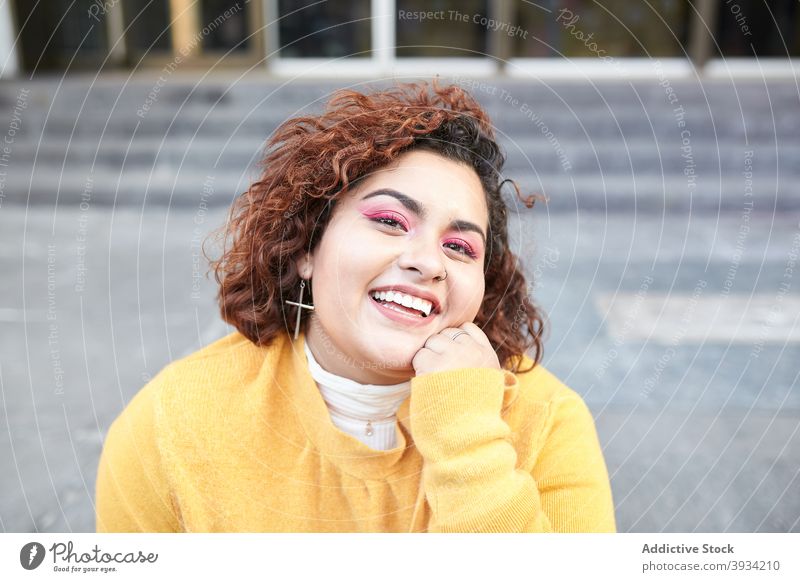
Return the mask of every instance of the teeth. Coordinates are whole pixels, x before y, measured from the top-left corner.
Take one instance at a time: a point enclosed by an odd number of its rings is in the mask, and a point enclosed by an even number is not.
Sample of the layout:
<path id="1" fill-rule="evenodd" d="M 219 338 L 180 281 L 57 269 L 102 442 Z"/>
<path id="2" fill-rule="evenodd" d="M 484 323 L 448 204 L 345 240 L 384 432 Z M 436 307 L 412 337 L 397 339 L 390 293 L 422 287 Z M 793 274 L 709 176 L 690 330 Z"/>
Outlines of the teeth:
<path id="1" fill-rule="evenodd" d="M 377 291 L 370 293 L 373 297 L 381 301 L 392 302 L 405 307 L 415 309 L 425 314 L 426 317 L 430 315 L 433 306 L 431 302 L 421 298 L 395 291 Z"/>

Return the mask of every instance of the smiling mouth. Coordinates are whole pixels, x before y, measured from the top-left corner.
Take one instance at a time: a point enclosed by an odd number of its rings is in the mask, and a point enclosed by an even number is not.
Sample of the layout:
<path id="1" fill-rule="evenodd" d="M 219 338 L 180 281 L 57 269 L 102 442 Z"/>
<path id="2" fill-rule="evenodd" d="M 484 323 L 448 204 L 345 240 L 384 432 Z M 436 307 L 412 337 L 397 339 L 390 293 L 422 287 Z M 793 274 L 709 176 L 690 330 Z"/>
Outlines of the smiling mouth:
<path id="1" fill-rule="evenodd" d="M 384 299 L 381 299 L 379 294 L 372 292 L 369 295 L 371 300 L 388 309 L 423 319 L 428 317 L 432 307 L 427 301 L 421 306 L 418 302 L 416 308 L 414 303 L 410 306 L 400 304 L 393 300 L 392 301 L 388 300 L 384 293 Z"/>

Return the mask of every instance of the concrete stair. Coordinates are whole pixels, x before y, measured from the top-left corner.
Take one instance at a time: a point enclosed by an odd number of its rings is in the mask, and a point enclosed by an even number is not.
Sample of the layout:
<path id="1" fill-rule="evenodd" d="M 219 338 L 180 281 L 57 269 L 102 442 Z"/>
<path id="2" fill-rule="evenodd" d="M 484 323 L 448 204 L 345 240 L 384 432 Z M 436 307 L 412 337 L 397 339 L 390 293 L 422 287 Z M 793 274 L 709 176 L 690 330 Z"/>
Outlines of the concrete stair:
<path id="1" fill-rule="evenodd" d="M 516 179 L 523 191 L 544 193 L 550 211 L 588 210 L 653 212 L 742 210 L 746 169 L 751 169 L 755 203 L 759 209 L 792 211 L 800 208 L 800 108 L 797 86 L 787 81 L 675 81 L 670 84 L 678 100 L 671 105 L 663 88 L 655 81 L 548 84 L 536 81 L 491 79 L 483 90 L 473 91 L 490 112 L 507 155 L 506 176 Z M 7 129 L 21 88 L 29 91 L 19 130 L 14 136 L 2 199 L 5 204 L 80 204 L 90 183 L 92 204 L 196 206 L 207 178 L 213 175 L 215 196 L 210 204 L 226 205 L 255 179 L 264 144 L 279 123 L 290 117 L 319 111 L 331 92 L 344 85 L 363 90 L 365 83 L 298 82 L 248 78 L 235 83 L 228 78 L 171 78 L 160 90 L 151 78 L 92 80 L 79 78 L 7 82 L 0 85 L 0 107 L 6 121 L 0 131 Z M 745 151 L 753 151 L 752 168 L 745 168 Z M 684 174 L 689 168 L 696 174 L 692 179 Z"/>

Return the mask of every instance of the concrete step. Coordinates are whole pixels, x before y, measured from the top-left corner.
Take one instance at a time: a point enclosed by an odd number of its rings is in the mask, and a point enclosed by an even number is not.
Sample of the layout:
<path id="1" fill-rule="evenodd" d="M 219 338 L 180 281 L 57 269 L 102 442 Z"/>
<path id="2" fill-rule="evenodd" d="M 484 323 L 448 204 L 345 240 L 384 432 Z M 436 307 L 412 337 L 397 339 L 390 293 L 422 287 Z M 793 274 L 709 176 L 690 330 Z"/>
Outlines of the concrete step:
<path id="1" fill-rule="evenodd" d="M 293 116 L 319 112 L 333 90 L 349 85 L 345 82 L 302 82 L 282 83 L 271 80 L 212 79 L 203 81 L 175 76 L 159 87 L 153 78 L 95 80 L 90 78 L 8 82 L 0 84 L 0 119 L 10 119 L 21 90 L 27 91 L 23 123 L 17 134 L 35 140 L 63 135 L 84 136 L 89 140 L 109 135 L 127 138 L 134 135 L 159 136 L 191 136 L 197 134 L 218 138 L 249 136 L 265 139 L 281 121 Z M 775 136 L 796 140 L 800 134 L 800 105 L 795 84 L 784 81 L 708 81 L 702 84 L 688 80 L 670 83 L 678 100 L 669 101 L 664 88 L 654 81 L 592 83 L 588 82 L 546 84 L 535 81 L 488 79 L 473 94 L 483 102 L 501 134 L 518 137 L 542 131 L 544 124 L 562 141 L 613 136 L 669 138 L 680 133 L 675 107 L 683 108 L 686 127 L 694 137 L 702 134 L 710 138 L 769 139 Z M 360 91 L 379 84 L 358 82 L 349 84 Z M 465 79 L 451 79 L 465 84 Z"/>
<path id="2" fill-rule="evenodd" d="M 525 111 L 504 109 L 491 116 L 500 137 L 516 138 L 552 132 L 559 141 L 566 142 L 575 139 L 599 139 L 613 137 L 663 139 L 672 139 L 687 128 L 690 136 L 703 136 L 707 139 L 771 140 L 777 138 L 797 142 L 800 138 L 800 110 L 784 108 L 767 115 L 724 110 L 711 114 L 705 111 L 690 111 L 683 119 L 686 128 L 680 127 L 672 111 L 643 109 L 616 112 L 605 110 L 559 110 L 536 107 Z M 199 108 L 179 109 L 163 107 L 139 118 L 135 109 L 86 108 L 82 110 L 57 108 L 51 111 L 27 113 L 19 136 L 36 141 L 42 136 L 49 139 L 60 136 L 73 136 L 83 139 L 115 138 L 128 139 L 138 136 L 180 138 L 199 136 L 214 138 L 253 138 L 266 139 L 286 119 L 307 113 L 287 105 L 266 104 L 262 110 L 248 110 L 244 108 Z"/>
<path id="3" fill-rule="evenodd" d="M 517 180 L 524 191 L 539 191 L 550 197 L 550 210 L 582 209 L 655 211 L 688 209 L 716 211 L 720 208 L 741 211 L 745 184 L 745 151 L 753 149 L 752 178 L 755 201 L 790 210 L 800 206 L 800 108 L 795 84 L 782 81 L 752 81 L 674 82 L 670 84 L 686 113 L 682 129 L 663 86 L 653 81 L 545 84 L 532 80 L 487 79 L 473 94 L 487 105 L 508 156 L 505 175 Z M 117 76 L 8 82 L 0 84 L 0 134 L 18 113 L 8 167 L 0 184 L 0 204 L 79 204 L 88 194 L 93 203 L 103 205 L 196 205 L 208 175 L 214 176 L 217 194 L 211 204 L 224 205 L 253 182 L 265 141 L 284 118 L 319 110 L 333 90 L 347 86 L 362 90 L 379 84 L 343 80 L 284 83 L 273 79 L 197 78 L 175 76 L 154 94 L 155 78 Z M 18 109 L 20 91 L 27 95 L 24 108 Z"/>
<path id="4" fill-rule="evenodd" d="M 54 101 L 75 106 L 85 103 L 91 109 L 115 104 L 122 109 L 138 108 L 149 99 L 159 106 L 175 107 L 217 103 L 238 108 L 271 103 L 293 108 L 322 105 L 334 91 L 345 88 L 361 91 L 392 85 L 395 80 L 377 81 L 344 78 L 331 80 L 296 79 L 284 80 L 255 75 L 227 75 L 217 71 L 213 76 L 202 77 L 192 74 L 167 76 L 159 82 L 158 74 L 117 75 L 112 73 L 99 76 L 74 74 L 67 77 L 42 75 L 33 80 L 6 81 L 0 84 L 0 105 L 13 102 L 20 86 L 30 89 L 37 102 L 48 103 Z M 761 114 L 784 107 L 797 107 L 797 87 L 791 79 L 709 79 L 701 81 L 687 79 L 645 80 L 596 80 L 554 81 L 501 78 L 474 79 L 442 75 L 439 80 L 441 85 L 452 83 L 460 85 L 489 108 L 512 104 L 514 99 L 539 106 L 605 110 L 616 106 L 635 107 L 661 105 L 671 110 L 675 103 L 692 110 L 718 110 L 723 107 Z M 674 103 L 668 103 L 668 87 Z M 397 78 L 398 82 L 418 80 Z"/>
<path id="5" fill-rule="evenodd" d="M 779 181 L 767 174 L 754 181 L 753 197 L 745 197 L 743 180 L 739 175 L 703 176 L 691 183 L 684 177 L 638 172 L 634 175 L 592 175 L 534 174 L 522 171 L 513 176 L 524 194 L 541 193 L 549 199 L 548 203 L 540 206 L 554 212 L 579 210 L 653 213 L 685 211 L 715 213 L 721 210 L 741 213 L 745 204 L 752 201 L 758 210 L 800 211 L 800 181 Z M 4 204 L 57 206 L 78 206 L 82 202 L 102 206 L 144 206 L 197 207 L 202 202 L 208 206 L 228 206 L 235 196 L 245 191 L 258 176 L 254 170 L 231 171 L 226 169 L 201 171 L 197 168 L 176 169 L 169 164 L 147 168 L 113 171 L 102 168 L 94 172 L 67 167 L 63 170 L 37 171 L 32 178 L 21 173 L 9 174 L 4 184 Z M 510 204 L 519 206 L 509 187 L 506 192 Z M 207 195 L 208 183 L 212 184 L 213 195 Z"/>
<path id="6" fill-rule="evenodd" d="M 165 164 L 176 169 L 195 168 L 241 171 L 257 164 L 263 154 L 265 142 L 255 136 L 239 137 L 226 141 L 205 136 L 167 139 L 153 136 L 139 137 L 133 140 L 107 138 L 100 142 L 84 139 L 70 139 L 62 136 L 37 143 L 23 141 L 14 147 L 15 163 L 36 162 L 37 167 L 59 168 L 75 164 L 106 168 L 110 171 L 134 167 L 147 171 Z M 533 171 L 546 174 L 592 172 L 629 174 L 633 172 L 682 174 L 689 160 L 683 154 L 679 138 L 660 142 L 641 138 L 625 139 L 577 140 L 558 144 L 563 150 L 563 157 L 544 136 L 527 136 L 517 139 L 503 140 L 502 144 L 507 154 L 506 175 Z M 800 178 L 800 143 L 791 142 L 779 148 L 772 144 L 761 143 L 745 145 L 699 139 L 691 143 L 691 161 L 706 174 L 720 172 L 737 174 L 743 171 L 745 148 L 755 151 L 752 165 L 759 171 L 775 174 L 776 167 L 782 177 Z"/>

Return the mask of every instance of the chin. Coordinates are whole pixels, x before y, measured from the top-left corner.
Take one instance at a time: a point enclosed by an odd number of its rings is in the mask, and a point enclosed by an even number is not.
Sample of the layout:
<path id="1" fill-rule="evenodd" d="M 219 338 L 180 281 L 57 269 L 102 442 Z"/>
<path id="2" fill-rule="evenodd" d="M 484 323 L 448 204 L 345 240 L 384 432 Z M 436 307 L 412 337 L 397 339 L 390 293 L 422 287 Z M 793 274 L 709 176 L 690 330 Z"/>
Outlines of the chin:
<path id="1" fill-rule="evenodd" d="M 377 369 L 387 370 L 408 371 L 413 373 L 413 368 L 412 361 L 417 352 L 422 346 L 417 347 L 411 346 L 400 348 L 396 346 L 385 346 L 386 350 L 379 347 L 377 353 L 373 353 L 372 362 Z"/>

